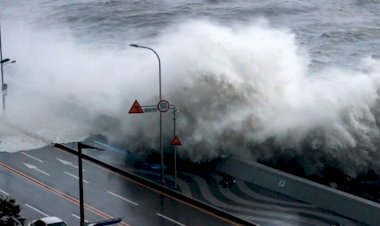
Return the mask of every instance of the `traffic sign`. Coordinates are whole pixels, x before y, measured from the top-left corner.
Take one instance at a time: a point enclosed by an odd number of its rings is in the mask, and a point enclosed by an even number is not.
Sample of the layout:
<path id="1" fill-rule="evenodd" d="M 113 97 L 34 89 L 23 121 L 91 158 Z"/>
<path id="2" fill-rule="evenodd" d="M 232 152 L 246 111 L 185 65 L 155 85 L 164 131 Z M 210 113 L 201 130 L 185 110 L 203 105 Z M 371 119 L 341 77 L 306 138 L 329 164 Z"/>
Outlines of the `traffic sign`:
<path id="1" fill-rule="evenodd" d="M 143 109 L 144 113 L 155 112 L 157 112 L 157 107 L 156 106 L 154 107 L 143 107 Z"/>
<path id="2" fill-rule="evenodd" d="M 178 136 L 175 136 L 172 141 L 171 144 L 173 146 L 180 146 L 181 144 L 181 142 Z"/>
<path id="3" fill-rule="evenodd" d="M 129 114 L 144 113 L 144 112 L 137 100 L 135 100 L 129 111 Z"/>
<path id="4" fill-rule="evenodd" d="M 160 100 L 157 105 L 157 109 L 161 112 L 164 113 L 162 112 L 167 112 L 169 110 L 170 106 L 169 102 L 166 100 Z"/>

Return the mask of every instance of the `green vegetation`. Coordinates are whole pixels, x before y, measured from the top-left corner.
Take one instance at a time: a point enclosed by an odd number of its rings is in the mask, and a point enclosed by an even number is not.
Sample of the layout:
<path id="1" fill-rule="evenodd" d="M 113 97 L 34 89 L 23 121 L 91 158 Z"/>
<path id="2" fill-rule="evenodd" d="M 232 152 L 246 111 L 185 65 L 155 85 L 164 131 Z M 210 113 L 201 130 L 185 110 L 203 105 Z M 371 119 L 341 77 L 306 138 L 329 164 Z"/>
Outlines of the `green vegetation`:
<path id="1" fill-rule="evenodd" d="M 0 198 L 0 225 L 13 226 L 15 226 L 24 225 L 25 221 L 25 219 L 21 217 L 20 212 L 20 207 L 16 202 L 15 200 L 1 195 Z"/>

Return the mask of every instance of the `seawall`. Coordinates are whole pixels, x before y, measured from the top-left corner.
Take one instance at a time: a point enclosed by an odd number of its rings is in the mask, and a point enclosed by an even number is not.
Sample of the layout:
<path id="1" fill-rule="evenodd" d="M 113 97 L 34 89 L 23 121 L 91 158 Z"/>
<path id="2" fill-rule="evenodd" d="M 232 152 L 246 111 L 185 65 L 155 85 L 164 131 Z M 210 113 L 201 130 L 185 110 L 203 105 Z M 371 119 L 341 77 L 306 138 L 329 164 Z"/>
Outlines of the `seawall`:
<path id="1" fill-rule="evenodd" d="M 295 176 L 266 166 L 256 162 L 251 162 L 233 157 L 229 157 L 219 164 L 218 163 L 217 170 L 221 172 L 271 190 L 308 203 L 312 204 L 316 206 L 350 218 L 368 225 L 379 225 L 380 219 L 380 204 L 344 192 Z"/>

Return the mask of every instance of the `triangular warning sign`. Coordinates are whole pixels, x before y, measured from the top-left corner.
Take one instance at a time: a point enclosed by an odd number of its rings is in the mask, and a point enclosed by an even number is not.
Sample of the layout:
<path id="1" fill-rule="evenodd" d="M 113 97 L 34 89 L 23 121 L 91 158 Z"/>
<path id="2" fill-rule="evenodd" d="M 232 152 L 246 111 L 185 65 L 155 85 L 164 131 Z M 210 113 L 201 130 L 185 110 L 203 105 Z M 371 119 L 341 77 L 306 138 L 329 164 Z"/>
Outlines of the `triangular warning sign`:
<path id="1" fill-rule="evenodd" d="M 172 141 L 171 144 L 173 146 L 177 146 L 181 145 L 181 142 L 178 136 L 175 136 Z"/>
<path id="2" fill-rule="evenodd" d="M 137 100 L 135 100 L 128 113 L 131 114 L 140 113 L 144 113 L 143 110 Z"/>

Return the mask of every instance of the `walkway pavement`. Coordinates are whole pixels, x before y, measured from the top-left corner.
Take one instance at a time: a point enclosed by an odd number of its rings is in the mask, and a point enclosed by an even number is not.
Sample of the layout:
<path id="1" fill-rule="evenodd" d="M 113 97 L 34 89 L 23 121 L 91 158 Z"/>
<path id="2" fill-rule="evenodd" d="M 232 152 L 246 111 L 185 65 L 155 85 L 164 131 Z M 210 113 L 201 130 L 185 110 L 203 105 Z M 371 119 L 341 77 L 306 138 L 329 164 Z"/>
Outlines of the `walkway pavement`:
<path id="1" fill-rule="evenodd" d="M 206 171 L 197 169 L 195 170 L 178 170 L 178 190 L 184 194 L 210 204 L 244 219 L 263 226 L 288 226 L 305 225 L 316 226 L 340 224 L 345 226 L 358 225 L 363 225 L 350 219 L 316 207 L 310 204 L 299 201 L 285 196 L 253 184 L 238 180 L 230 187 L 224 187 L 219 182 L 224 178 L 219 173 L 213 170 Z M 128 170 L 157 182 L 160 183 L 160 166 L 148 160 L 144 162 L 144 160 L 137 157 L 126 151 L 110 146 L 105 146 L 99 142 L 97 144 L 104 147 L 106 151 L 83 150 L 86 154 L 123 169 Z M 172 175 L 168 173 L 165 175 L 167 186 L 174 188 L 174 179 Z"/>

